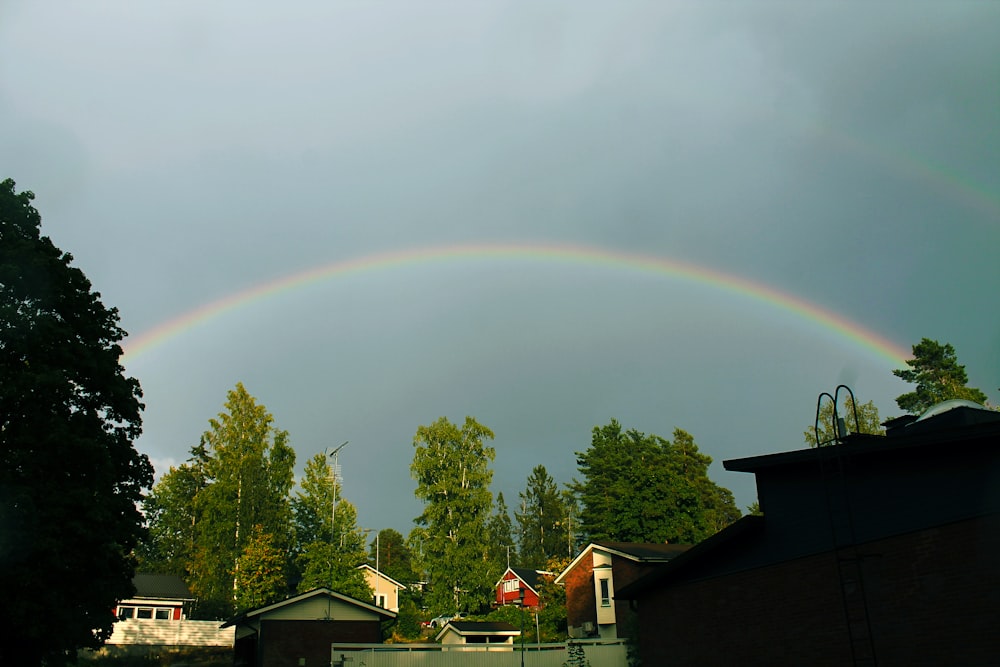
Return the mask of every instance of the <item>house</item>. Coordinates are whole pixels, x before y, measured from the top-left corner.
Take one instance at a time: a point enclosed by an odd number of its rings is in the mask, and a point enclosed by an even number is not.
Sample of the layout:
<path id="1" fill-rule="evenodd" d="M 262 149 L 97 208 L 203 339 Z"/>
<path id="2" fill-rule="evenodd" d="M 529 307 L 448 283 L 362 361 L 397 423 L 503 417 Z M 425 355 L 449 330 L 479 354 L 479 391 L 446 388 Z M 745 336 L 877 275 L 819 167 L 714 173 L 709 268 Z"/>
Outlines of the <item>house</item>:
<path id="1" fill-rule="evenodd" d="M 636 604 L 640 653 L 644 664 L 753 665 L 891 665 L 994 664 L 1000 648 L 995 629 L 1000 607 L 1000 413 L 963 401 L 949 401 L 928 410 L 922 417 L 889 421 L 886 436 L 849 435 L 833 446 L 725 461 L 726 469 L 755 474 L 762 516 L 747 516 L 653 572 L 618 591 L 617 597 Z"/>
<path id="2" fill-rule="evenodd" d="M 111 635 L 101 653 L 111 655 L 143 654 L 153 647 L 167 652 L 194 647 L 232 647 L 234 633 L 232 629 L 221 629 L 216 621 L 188 621 L 188 610 L 195 600 L 184 582 L 178 576 L 155 574 L 137 574 L 132 580 L 137 592 L 133 596 L 118 603 L 115 608 L 115 614 L 119 620 L 115 624 Z"/>
<path id="3" fill-rule="evenodd" d="M 539 606 L 539 595 L 538 588 L 542 581 L 541 577 L 553 573 L 531 569 L 508 567 L 495 586 L 496 592 L 496 605 L 501 606 L 514 604 L 534 608 Z"/>
<path id="4" fill-rule="evenodd" d="M 181 621 L 185 616 L 185 606 L 195 601 L 187 586 L 180 577 L 174 575 L 152 574 L 136 574 L 132 581 L 136 591 L 135 595 L 128 599 L 120 601 L 115 610 L 116 617 L 121 620 L 132 619 L 152 619 L 166 621 Z"/>
<path id="5" fill-rule="evenodd" d="M 366 581 L 373 592 L 373 596 L 376 606 L 398 613 L 399 609 L 399 592 L 406 589 L 406 586 L 366 564 L 357 567 L 364 572 Z"/>
<path id="6" fill-rule="evenodd" d="M 282 601 L 247 611 L 226 622 L 223 627 L 235 626 L 236 630 L 234 650 L 235 664 L 256 667 L 289 667 L 329 665 L 332 643 L 382 643 L 381 623 L 396 617 L 394 612 L 324 588 L 317 588 Z"/>
<path id="7" fill-rule="evenodd" d="M 630 613 L 628 603 L 618 603 L 615 599 L 615 591 L 687 550 L 688 545 L 605 542 L 596 542 L 588 545 L 555 579 L 555 583 L 566 585 L 567 624 L 570 638 L 596 637 L 610 639 L 626 637 L 626 621 Z"/>
<path id="8" fill-rule="evenodd" d="M 438 633 L 435 640 L 443 644 L 504 644 L 513 646 L 514 638 L 520 636 L 520 631 L 511 624 L 503 622 L 458 621 L 452 620 Z"/>

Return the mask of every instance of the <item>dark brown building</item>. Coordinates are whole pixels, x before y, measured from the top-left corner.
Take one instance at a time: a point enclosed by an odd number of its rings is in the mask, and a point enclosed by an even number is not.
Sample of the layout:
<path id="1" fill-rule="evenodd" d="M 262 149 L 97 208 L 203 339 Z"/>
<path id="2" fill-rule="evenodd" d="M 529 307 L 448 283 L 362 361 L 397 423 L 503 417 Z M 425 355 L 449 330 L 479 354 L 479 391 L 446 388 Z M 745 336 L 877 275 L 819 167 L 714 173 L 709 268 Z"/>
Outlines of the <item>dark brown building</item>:
<path id="1" fill-rule="evenodd" d="M 916 420 L 895 421 L 886 436 L 849 436 L 834 446 L 728 461 L 726 469 L 755 473 L 763 517 L 748 516 L 618 592 L 618 598 L 631 600 L 638 612 L 639 642 L 644 664 L 713 665 L 996 665 L 1000 642 L 996 629 L 1000 613 L 1000 413 L 962 402 L 947 402 Z"/>
<path id="2" fill-rule="evenodd" d="M 336 643 L 378 643 L 382 642 L 381 623 L 396 617 L 396 613 L 324 588 L 318 588 L 276 603 L 245 612 L 224 625 L 236 627 L 234 654 L 234 664 L 241 667 L 327 667 L 331 660 L 331 644 Z"/>

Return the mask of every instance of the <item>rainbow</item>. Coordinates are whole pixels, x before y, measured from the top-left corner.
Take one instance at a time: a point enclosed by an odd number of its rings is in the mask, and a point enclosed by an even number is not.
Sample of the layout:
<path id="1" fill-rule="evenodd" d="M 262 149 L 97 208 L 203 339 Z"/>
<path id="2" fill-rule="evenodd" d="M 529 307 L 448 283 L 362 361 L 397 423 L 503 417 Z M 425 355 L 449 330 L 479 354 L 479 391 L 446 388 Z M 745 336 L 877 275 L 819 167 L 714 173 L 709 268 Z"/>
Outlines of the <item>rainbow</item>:
<path id="1" fill-rule="evenodd" d="M 559 263 L 573 265 L 602 266 L 617 270 L 640 272 L 695 282 L 742 296 L 791 313 L 800 318 L 813 322 L 899 366 L 910 356 L 909 350 L 839 315 L 792 294 L 765 284 L 692 263 L 650 255 L 579 245 L 557 244 L 461 244 L 418 248 L 377 253 L 316 267 L 256 286 L 203 305 L 165 322 L 137 336 L 125 346 L 124 361 L 133 361 L 144 353 L 207 322 L 248 304 L 275 297 L 305 286 L 352 275 L 403 267 L 411 267 L 472 259 L 501 261 L 524 260 L 542 263 Z"/>

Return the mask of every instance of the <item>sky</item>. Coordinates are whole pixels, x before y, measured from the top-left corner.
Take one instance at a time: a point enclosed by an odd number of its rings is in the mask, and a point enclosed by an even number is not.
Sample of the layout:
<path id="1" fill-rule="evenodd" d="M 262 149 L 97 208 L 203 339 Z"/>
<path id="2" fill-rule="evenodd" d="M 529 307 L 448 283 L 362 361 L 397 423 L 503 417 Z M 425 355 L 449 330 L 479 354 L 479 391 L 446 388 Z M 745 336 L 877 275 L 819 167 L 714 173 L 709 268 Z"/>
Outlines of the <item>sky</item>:
<path id="1" fill-rule="evenodd" d="M 1000 2 L 463 2 L 295 1 L 286 3 L 5 0 L 0 6 L 0 175 L 35 193 L 44 234 L 70 253 L 129 333 L 123 365 L 145 390 L 144 433 L 136 443 L 161 473 L 185 460 L 238 381 L 268 409 L 297 452 L 298 464 L 340 442 L 344 497 L 356 505 L 361 527 L 409 532 L 421 511 L 409 471 L 415 430 L 443 416 L 459 424 L 469 414 L 496 433 L 493 487 L 513 509 L 533 467 L 542 464 L 561 485 L 577 476 L 575 453 L 587 449 L 593 428 L 611 421 L 668 438 L 683 428 L 714 461 L 709 473 L 745 507 L 757 498 L 752 475 L 724 471 L 723 460 L 802 448 L 821 393 L 845 384 L 887 418 L 900 414 L 894 397 L 912 388 L 891 374 L 923 337 L 953 344 L 974 385 L 1000 403 L 1000 84 Z"/>

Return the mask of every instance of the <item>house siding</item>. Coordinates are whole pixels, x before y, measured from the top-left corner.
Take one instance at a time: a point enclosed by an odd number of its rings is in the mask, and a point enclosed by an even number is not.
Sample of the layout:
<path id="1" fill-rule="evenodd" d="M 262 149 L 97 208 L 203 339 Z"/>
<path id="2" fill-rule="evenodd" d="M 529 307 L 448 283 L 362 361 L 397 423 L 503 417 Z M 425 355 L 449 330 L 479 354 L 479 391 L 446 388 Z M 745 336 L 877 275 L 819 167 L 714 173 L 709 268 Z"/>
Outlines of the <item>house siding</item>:
<path id="1" fill-rule="evenodd" d="M 878 664 L 882 667 L 954 664 L 994 664 L 1000 647 L 994 628 L 1000 601 L 1000 518 L 991 515 L 865 543 L 859 547 L 826 552 L 770 566 L 661 588 L 639 599 L 639 640 L 644 664 L 753 665 L 811 665 Z M 843 573 L 845 595 L 841 595 L 839 565 Z M 848 632 L 847 615 L 855 621 Z"/>
<path id="2" fill-rule="evenodd" d="M 597 603 L 594 586 L 593 567 L 593 559 L 588 557 L 581 560 L 573 569 L 566 573 L 563 579 L 566 590 L 567 624 L 570 630 L 570 635 L 575 636 L 574 631 L 582 628 L 584 623 L 590 622 L 597 629 L 597 615 L 596 611 Z"/>

